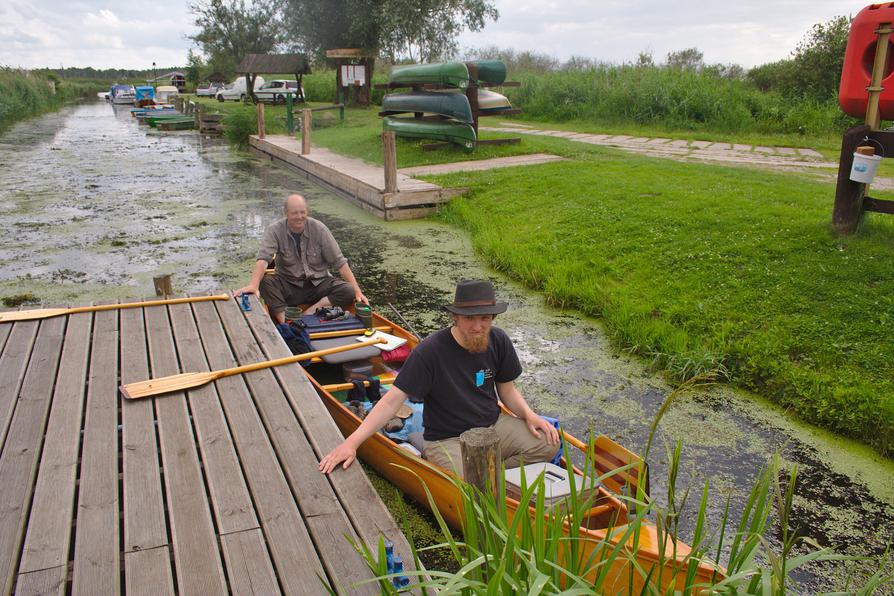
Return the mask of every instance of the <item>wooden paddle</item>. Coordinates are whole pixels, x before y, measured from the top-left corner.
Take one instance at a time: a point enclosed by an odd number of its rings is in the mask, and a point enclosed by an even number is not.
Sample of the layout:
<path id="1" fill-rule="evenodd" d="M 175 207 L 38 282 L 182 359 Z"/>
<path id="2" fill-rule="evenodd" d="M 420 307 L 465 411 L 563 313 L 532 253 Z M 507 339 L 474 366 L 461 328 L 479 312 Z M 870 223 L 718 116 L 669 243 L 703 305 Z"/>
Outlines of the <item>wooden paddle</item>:
<path id="1" fill-rule="evenodd" d="M 317 357 L 337 353 L 386 342 L 381 339 L 367 341 L 310 352 L 216 371 L 192 373 L 184 373 L 122 385 L 119 389 L 123 397 L 127 399 L 135 399 L 152 396 L 199 387 L 216 380 L 225 377 L 307 360 Z"/>
<path id="2" fill-rule="evenodd" d="M 321 388 L 326 391 L 332 392 L 333 391 L 343 391 L 353 389 L 353 383 L 339 383 L 337 384 L 332 384 L 322 385 Z M 385 374 L 378 377 L 380 384 L 392 384 L 396 377 L 392 374 Z M 369 387 L 369 381 L 363 381 L 363 387 Z"/>
<path id="3" fill-rule="evenodd" d="M 335 338 L 356 335 L 363 335 L 366 331 L 365 327 L 360 329 L 356 329 L 340 330 L 324 332 L 315 332 L 309 334 L 310 339 L 322 339 Z M 390 326 L 375 326 L 373 329 L 389 333 L 394 329 Z"/>
<path id="4" fill-rule="evenodd" d="M 7 322 L 43 319 L 72 314 L 132 308 L 206 301 L 215 300 L 227 300 L 232 297 L 228 294 L 218 295 L 191 297 L 116 304 L 68 308 L 56 308 L 16 311 L 0 312 L 0 323 Z"/>

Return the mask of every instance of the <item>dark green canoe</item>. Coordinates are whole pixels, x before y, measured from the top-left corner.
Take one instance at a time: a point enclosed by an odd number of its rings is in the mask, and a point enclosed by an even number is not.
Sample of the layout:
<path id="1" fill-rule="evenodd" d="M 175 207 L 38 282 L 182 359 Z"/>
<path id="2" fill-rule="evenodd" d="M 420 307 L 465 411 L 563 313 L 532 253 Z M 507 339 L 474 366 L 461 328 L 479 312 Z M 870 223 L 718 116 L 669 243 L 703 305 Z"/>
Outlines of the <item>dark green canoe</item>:
<path id="1" fill-rule="evenodd" d="M 438 115 L 469 123 L 473 123 L 473 117 L 468 98 L 462 93 L 413 92 L 390 94 L 383 97 L 382 106 L 382 114 L 387 115 L 418 112 Z"/>
<path id="2" fill-rule="evenodd" d="M 477 67 L 478 72 L 476 80 L 495 85 L 500 85 L 505 82 L 507 74 L 507 69 L 505 63 L 500 60 L 478 60 L 468 63 Z"/>
<path id="3" fill-rule="evenodd" d="M 165 122 L 169 122 L 185 120 L 194 121 L 196 120 L 192 117 L 185 116 L 181 114 L 175 115 L 155 116 L 147 117 L 143 120 L 151 127 L 156 127 L 158 123 Z"/>
<path id="4" fill-rule="evenodd" d="M 462 63 L 435 63 L 431 64 L 419 64 L 393 67 L 389 80 L 391 84 L 414 85 L 432 84 L 455 87 L 465 89 L 469 83 L 469 74 L 466 65 Z"/>
<path id="5" fill-rule="evenodd" d="M 459 145 L 465 152 L 471 152 L 475 149 L 476 138 L 475 131 L 470 124 L 454 121 L 419 120 L 410 118 L 384 117 L 383 122 L 383 131 L 394 131 L 397 136 L 408 138 L 419 138 L 445 141 Z"/>

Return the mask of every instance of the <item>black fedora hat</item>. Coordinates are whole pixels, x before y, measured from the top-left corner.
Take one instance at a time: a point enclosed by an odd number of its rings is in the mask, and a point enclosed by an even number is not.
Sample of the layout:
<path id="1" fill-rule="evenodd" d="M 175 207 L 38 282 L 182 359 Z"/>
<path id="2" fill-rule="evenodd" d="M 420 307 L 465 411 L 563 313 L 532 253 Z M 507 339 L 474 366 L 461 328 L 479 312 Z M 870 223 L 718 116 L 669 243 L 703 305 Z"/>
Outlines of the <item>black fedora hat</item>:
<path id="1" fill-rule="evenodd" d="M 456 286 L 454 302 L 444 306 L 444 309 L 452 313 L 462 315 L 493 315 L 505 312 L 508 304 L 504 302 L 496 302 L 494 289 L 492 283 L 487 280 L 460 280 Z"/>

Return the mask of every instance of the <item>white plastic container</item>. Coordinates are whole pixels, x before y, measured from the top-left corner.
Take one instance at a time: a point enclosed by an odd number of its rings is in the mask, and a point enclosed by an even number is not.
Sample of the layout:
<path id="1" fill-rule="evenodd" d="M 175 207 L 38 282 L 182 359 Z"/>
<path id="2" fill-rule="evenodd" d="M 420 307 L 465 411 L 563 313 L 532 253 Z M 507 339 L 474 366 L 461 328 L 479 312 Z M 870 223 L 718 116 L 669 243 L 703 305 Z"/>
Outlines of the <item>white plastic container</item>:
<path id="1" fill-rule="evenodd" d="M 865 155 L 858 153 L 854 153 L 854 158 L 849 178 L 853 181 L 866 184 L 871 184 L 873 180 L 879 165 L 882 159 L 881 155 Z"/>

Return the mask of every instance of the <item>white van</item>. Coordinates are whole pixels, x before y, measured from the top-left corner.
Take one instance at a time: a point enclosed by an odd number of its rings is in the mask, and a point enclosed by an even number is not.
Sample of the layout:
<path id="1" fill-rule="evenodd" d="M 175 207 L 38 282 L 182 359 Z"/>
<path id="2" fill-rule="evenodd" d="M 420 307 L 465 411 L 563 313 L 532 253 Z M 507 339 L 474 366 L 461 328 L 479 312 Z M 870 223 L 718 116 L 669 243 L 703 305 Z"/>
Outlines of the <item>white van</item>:
<path id="1" fill-rule="evenodd" d="M 219 102 L 223 102 L 227 100 L 242 101 L 246 98 L 246 81 L 243 75 L 217 92 L 215 96 Z M 265 82 L 262 76 L 256 76 L 254 83 L 254 90 L 256 93 Z"/>

